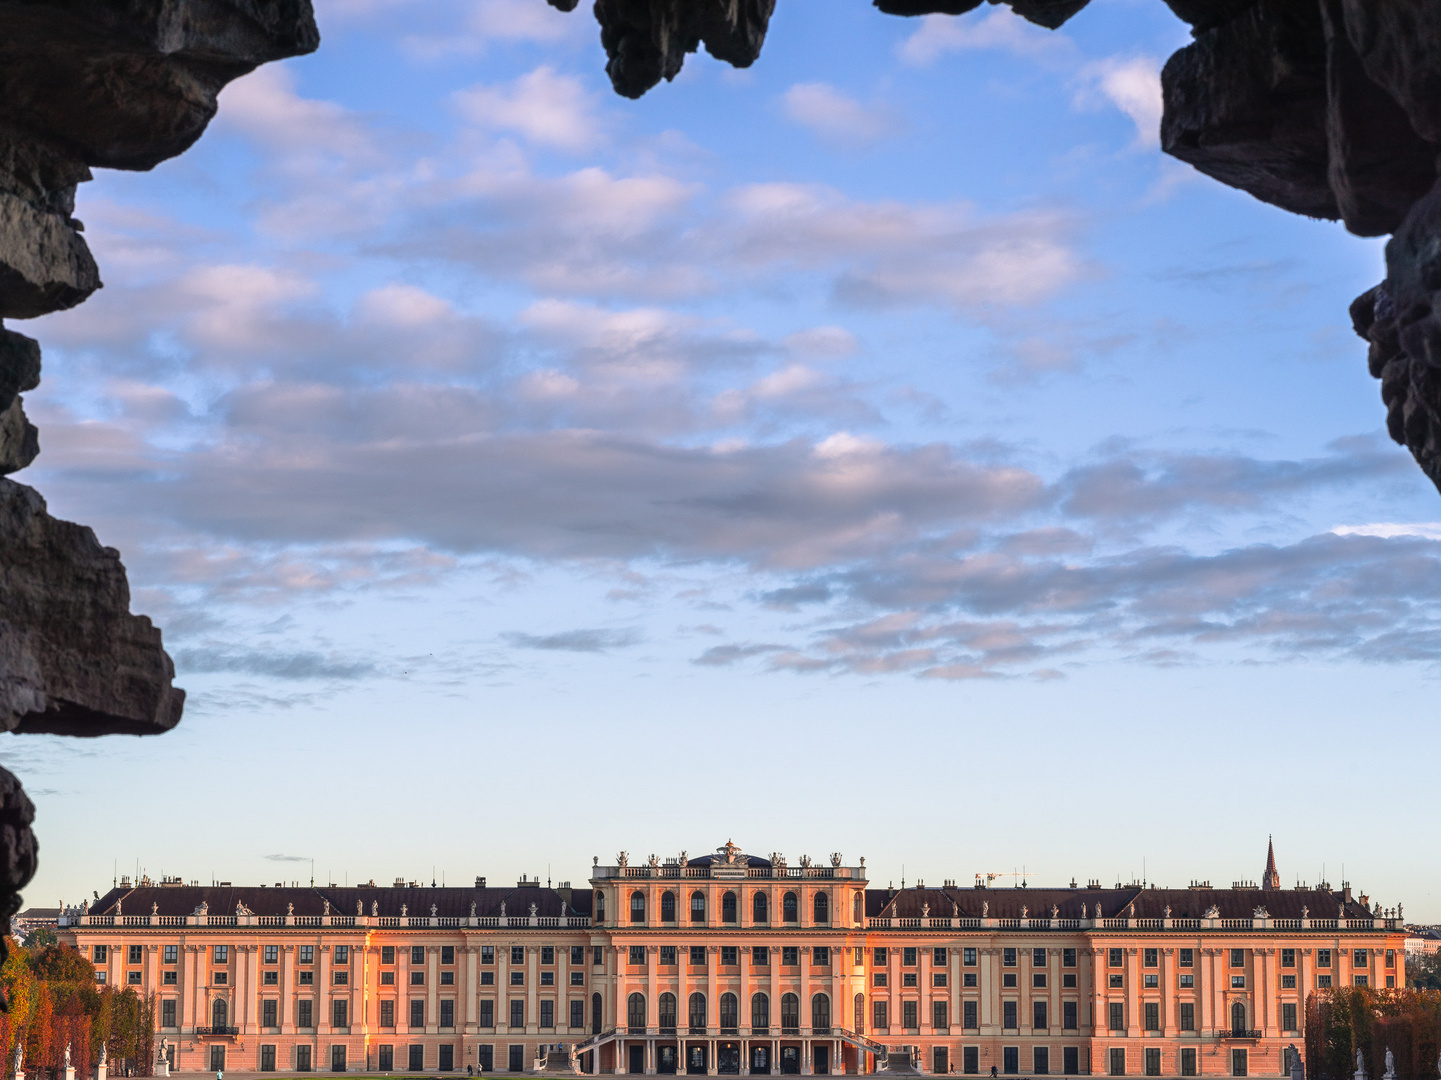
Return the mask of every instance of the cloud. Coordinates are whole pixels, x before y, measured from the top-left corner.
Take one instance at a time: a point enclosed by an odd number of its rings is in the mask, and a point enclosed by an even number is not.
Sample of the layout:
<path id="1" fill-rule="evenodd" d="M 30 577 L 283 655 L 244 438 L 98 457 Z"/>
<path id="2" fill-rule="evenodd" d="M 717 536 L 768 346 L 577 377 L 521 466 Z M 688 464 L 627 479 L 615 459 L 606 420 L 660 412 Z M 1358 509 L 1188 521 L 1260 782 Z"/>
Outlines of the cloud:
<path id="1" fill-rule="evenodd" d="M 455 93 L 455 99 L 463 116 L 473 124 L 517 134 L 532 144 L 578 154 L 590 150 L 603 141 L 602 122 L 596 114 L 594 100 L 578 79 L 557 73 L 552 67 L 544 64 L 505 87 L 479 86 Z"/>
<path id="2" fill-rule="evenodd" d="M 844 145 L 868 145 L 886 136 L 899 133 L 899 125 L 888 109 L 877 106 L 867 106 L 825 82 L 797 83 L 786 91 L 782 98 L 786 117 L 827 141 Z"/>
<path id="3" fill-rule="evenodd" d="M 999 7 L 983 15 L 966 18 L 936 14 L 922 17 L 918 28 L 897 49 L 901 61 L 914 66 L 928 66 L 947 53 L 971 50 L 998 50 L 1051 64 L 1073 58 L 1075 47 L 1067 36 L 1039 28 L 1015 14 L 1007 7 Z"/>
<path id="4" fill-rule="evenodd" d="M 1368 536 L 1384 538 L 1414 537 L 1432 540 L 1441 540 L 1441 522 L 1428 522 L 1424 523 L 1374 523 L 1350 526 L 1337 526 L 1331 531 L 1340 536 Z"/>
<path id="5" fill-rule="evenodd" d="M 546 651 L 597 653 L 633 646 L 642 640 L 642 636 L 638 630 L 577 629 L 544 635 L 534 635 L 517 632 L 506 633 L 501 636 L 514 647 Z"/>
<path id="6" fill-rule="evenodd" d="M 1089 63 L 1081 68 L 1078 77 L 1082 87 L 1075 100 L 1079 106 L 1088 106 L 1102 98 L 1126 114 L 1136 126 L 1135 146 L 1144 149 L 1159 149 L 1159 136 L 1162 108 L 1160 76 L 1161 62 L 1149 55 L 1127 58 L 1112 57 Z"/>
<path id="7" fill-rule="evenodd" d="M 213 647 L 209 648 L 185 648 L 175 652 L 176 671 L 181 674 L 226 672 L 265 676 L 289 680 L 337 679 L 354 680 L 376 676 L 381 673 L 374 662 L 349 660 L 307 651 L 293 652 Z"/>
<path id="8" fill-rule="evenodd" d="M 787 651 L 784 646 L 773 644 L 750 644 L 748 645 L 728 645 L 716 646 L 706 650 L 692 661 L 695 665 L 717 667 L 728 666 L 746 659 L 774 653 Z"/>
<path id="9" fill-rule="evenodd" d="M 267 861 L 285 863 L 305 863 L 311 861 L 310 857 L 293 855 L 279 854 L 269 854 L 261 857 Z"/>

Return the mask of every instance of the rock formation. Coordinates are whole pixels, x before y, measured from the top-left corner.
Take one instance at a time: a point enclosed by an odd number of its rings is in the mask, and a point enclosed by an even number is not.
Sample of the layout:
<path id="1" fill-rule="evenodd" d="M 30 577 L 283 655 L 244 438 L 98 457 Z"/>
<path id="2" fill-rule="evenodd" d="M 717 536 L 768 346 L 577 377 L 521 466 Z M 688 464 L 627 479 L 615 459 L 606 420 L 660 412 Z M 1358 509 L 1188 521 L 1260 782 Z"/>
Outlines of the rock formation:
<path id="1" fill-rule="evenodd" d="M 74 214 L 76 188 L 97 167 L 144 170 L 184 151 L 200 136 L 216 111 L 219 90 L 263 62 L 313 51 L 320 42 L 309 0 L 0 0 L 0 367 L 0 477 L 25 468 L 39 452 L 38 433 L 25 417 L 21 396 L 40 382 L 41 356 L 37 342 L 4 327 L 3 320 L 30 318 L 75 306 L 101 286 L 99 272 Z M 101 546 L 89 528 L 50 518 L 40 494 L 13 481 L 0 478 L 0 721 L 7 731 L 87 735 L 164 733 L 179 721 L 185 694 L 172 686 L 173 667 L 150 620 L 129 613 L 129 587 L 116 550 Z M 19 890 L 34 873 L 36 845 L 29 828 L 34 811 L 13 775 L 0 769 L 0 920 L 16 911 Z"/>
<path id="2" fill-rule="evenodd" d="M 1162 148 L 1205 174 L 1290 212 L 1341 222 L 1361 237 L 1394 234 L 1386 249 L 1387 279 L 1352 303 L 1353 325 L 1370 344 L 1369 369 L 1380 381 L 1389 432 L 1441 489 L 1441 202 L 1437 165 L 1441 147 L 1441 4 L 1434 0 L 1164 0 L 1192 29 L 1194 41 L 1171 57 L 1163 71 Z M 703 45 L 716 57 L 748 67 L 759 55 L 775 0 L 595 0 L 608 73 L 617 92 L 633 98 L 678 73 L 685 55 Z M 1005 0 L 1018 15 L 1047 28 L 1055 29 L 1083 8 L 1088 0 Z M 980 6 L 984 0 L 872 0 L 883 13 L 961 15 Z M 548 0 L 560 10 L 574 10 L 579 0 Z"/>

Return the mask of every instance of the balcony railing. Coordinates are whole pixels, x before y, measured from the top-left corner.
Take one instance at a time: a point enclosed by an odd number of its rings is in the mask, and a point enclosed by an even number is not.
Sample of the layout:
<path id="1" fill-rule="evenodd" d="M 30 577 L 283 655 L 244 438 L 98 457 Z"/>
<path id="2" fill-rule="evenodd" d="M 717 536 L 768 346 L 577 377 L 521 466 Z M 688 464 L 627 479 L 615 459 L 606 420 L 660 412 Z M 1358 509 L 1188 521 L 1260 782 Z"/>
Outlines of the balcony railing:
<path id="1" fill-rule="evenodd" d="M 208 1027 L 195 1027 L 195 1035 L 199 1037 L 239 1036 L 240 1032 L 240 1028 L 233 1026 L 212 1026 Z"/>
<path id="2" fill-rule="evenodd" d="M 1216 1034 L 1216 1038 L 1227 1040 L 1257 1040 L 1263 1037 L 1262 1030 L 1233 1028 L 1220 1030 Z"/>

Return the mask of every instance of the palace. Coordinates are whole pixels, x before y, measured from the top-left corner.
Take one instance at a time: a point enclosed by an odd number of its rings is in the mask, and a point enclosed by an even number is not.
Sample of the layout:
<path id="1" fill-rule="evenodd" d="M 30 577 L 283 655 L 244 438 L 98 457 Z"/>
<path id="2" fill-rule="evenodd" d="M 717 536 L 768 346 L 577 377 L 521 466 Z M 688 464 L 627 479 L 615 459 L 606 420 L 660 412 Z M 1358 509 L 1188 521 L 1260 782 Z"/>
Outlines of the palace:
<path id="1" fill-rule="evenodd" d="M 523 880 L 510 887 L 359 886 L 244 887 L 122 882 L 92 906 L 61 915 L 59 933 L 94 962 L 97 980 L 155 995 L 157 1033 L 175 1070 L 530 1072 L 572 1063 L 585 1073 L 816 1074 L 892 1071 L 980 1075 L 1283 1076 L 1291 1045 L 1302 1046 L 1306 994 L 1317 987 L 1404 985 L 1404 938 L 1400 910 L 1383 912 L 1346 886 L 1282 889 L 1271 852 L 1261 884 L 1163 889 L 1143 884 L 1051 888 L 964 886 L 873 888 L 863 863 L 746 855 L 729 842 L 712 855 L 593 865 L 588 889 Z"/>

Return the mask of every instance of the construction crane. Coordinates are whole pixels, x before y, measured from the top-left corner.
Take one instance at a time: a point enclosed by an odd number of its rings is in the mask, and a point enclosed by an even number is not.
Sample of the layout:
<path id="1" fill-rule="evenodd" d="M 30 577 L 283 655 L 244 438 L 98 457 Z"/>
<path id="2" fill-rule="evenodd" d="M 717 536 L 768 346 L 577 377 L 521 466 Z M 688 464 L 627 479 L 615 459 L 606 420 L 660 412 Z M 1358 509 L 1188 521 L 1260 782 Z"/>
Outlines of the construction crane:
<path id="1" fill-rule="evenodd" d="M 1026 878 L 1024 868 L 1020 871 L 976 873 L 975 878 L 975 888 L 989 888 L 995 879 L 1007 877 L 1021 879 L 1021 887 L 1026 887 Z"/>

